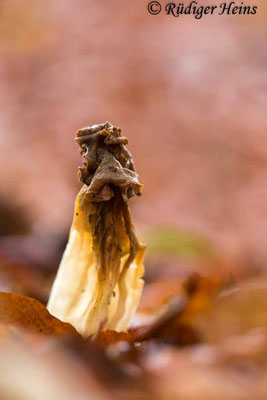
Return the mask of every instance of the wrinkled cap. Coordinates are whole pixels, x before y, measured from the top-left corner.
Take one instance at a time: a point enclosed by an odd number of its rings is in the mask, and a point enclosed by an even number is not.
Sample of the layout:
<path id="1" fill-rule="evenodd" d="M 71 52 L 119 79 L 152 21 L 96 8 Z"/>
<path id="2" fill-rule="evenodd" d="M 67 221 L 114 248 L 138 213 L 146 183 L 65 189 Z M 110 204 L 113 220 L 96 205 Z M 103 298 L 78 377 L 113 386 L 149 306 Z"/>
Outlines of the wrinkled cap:
<path id="1" fill-rule="evenodd" d="M 109 121 L 102 124 L 98 124 L 78 130 L 76 140 L 81 147 L 84 158 L 84 166 L 79 168 L 78 175 L 81 181 L 88 186 L 87 193 L 88 200 L 96 202 L 109 200 L 114 194 L 114 188 L 117 187 L 125 199 L 131 198 L 134 194 L 141 195 L 141 191 L 142 185 L 139 183 L 138 176 L 135 170 L 133 160 L 131 155 L 124 145 L 128 145 L 128 138 L 121 136 L 121 129 L 112 125 Z"/>
<path id="2" fill-rule="evenodd" d="M 83 136 L 88 135 L 99 132 L 103 130 L 108 130 L 119 129 L 115 127 L 112 124 L 107 121 L 105 123 L 92 125 L 92 126 L 82 128 L 77 131 L 76 136 L 79 137 Z"/>

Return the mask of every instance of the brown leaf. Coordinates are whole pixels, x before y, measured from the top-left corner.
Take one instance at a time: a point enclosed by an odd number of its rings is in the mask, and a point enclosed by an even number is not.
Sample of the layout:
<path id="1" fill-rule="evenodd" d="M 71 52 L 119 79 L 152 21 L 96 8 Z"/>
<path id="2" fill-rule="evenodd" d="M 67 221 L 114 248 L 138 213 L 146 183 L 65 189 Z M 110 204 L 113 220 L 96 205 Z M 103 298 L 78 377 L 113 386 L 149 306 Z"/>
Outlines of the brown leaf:
<path id="1" fill-rule="evenodd" d="M 161 311 L 152 323 L 148 325 L 139 327 L 132 331 L 133 341 L 146 341 L 152 339 L 157 339 L 162 341 L 179 345 L 187 345 L 199 342 L 201 341 L 201 336 L 195 326 L 195 321 L 197 317 L 208 312 L 212 301 L 219 288 L 218 282 L 195 274 L 188 278 L 184 283 L 182 296 L 172 298 L 169 303 L 162 308 Z"/>
<path id="2" fill-rule="evenodd" d="M 32 298 L 21 295 L 0 292 L 0 324 L 3 326 L 11 326 L 20 327 L 35 333 L 47 335 L 78 335 L 77 331 L 69 324 L 61 321 L 54 317 L 47 311 L 46 307 L 36 300 Z"/>
<path id="3" fill-rule="evenodd" d="M 199 322 L 199 327 L 203 333 L 206 341 L 213 344 L 217 344 L 231 337 L 246 336 L 258 331 L 267 332 L 267 280 L 263 277 L 251 279 L 238 283 L 236 287 L 230 291 L 223 292 L 215 301 L 207 314 Z"/>
<path id="4" fill-rule="evenodd" d="M 106 330 L 99 332 L 95 337 L 96 342 L 97 342 L 100 347 L 105 348 L 109 346 L 118 342 L 124 341 L 125 342 L 131 342 L 132 340 L 132 336 L 130 333 L 126 332 L 118 332 L 114 330 Z"/>

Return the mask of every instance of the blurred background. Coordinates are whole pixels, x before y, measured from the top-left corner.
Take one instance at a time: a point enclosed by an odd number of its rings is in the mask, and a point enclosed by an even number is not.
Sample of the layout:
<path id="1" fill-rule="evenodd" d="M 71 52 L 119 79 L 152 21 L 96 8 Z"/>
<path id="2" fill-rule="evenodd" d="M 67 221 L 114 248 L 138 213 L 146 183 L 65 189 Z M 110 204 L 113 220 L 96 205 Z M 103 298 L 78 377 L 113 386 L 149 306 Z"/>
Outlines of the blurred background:
<path id="1" fill-rule="evenodd" d="M 148 14 L 146 1 L 117 0 L 101 2 L 89 0 L 46 0 L 0 0 L 0 155 L 1 161 L 0 178 L 1 258 L 11 265 L 23 264 L 56 269 L 66 242 L 72 218 L 74 200 L 80 185 L 77 179 L 77 170 L 81 162 L 78 147 L 74 140 L 75 133 L 79 128 L 108 120 L 122 129 L 123 134 L 129 138 L 129 146 L 144 188 L 142 198 L 130 200 L 133 217 L 139 236 L 148 244 L 147 279 L 160 279 L 162 269 L 170 278 L 211 267 L 219 270 L 221 263 L 243 274 L 264 270 L 267 258 L 267 130 L 267 91 L 266 2 L 255 1 L 259 8 L 256 16 L 204 16 L 200 21 L 191 16 L 172 17 L 162 14 L 155 16 Z M 9 290 L 8 282 L 2 279 L 1 290 Z"/>
<path id="2" fill-rule="evenodd" d="M 74 0 L 0 0 L 0 291 L 14 294 L 0 293 L 0 397 L 5 400 L 114 399 L 209 400 L 220 399 L 235 400 L 266 399 L 267 359 L 267 111 L 267 2 L 263 0 L 243 0 L 245 4 L 258 6 L 257 15 L 205 16 L 198 21 L 192 16 L 149 15 L 146 0 Z M 138 236 L 147 244 L 145 285 L 141 302 L 130 331 L 106 336 L 102 331 L 94 342 L 76 337 L 60 338 L 45 307 L 56 271 L 66 244 L 72 218 L 75 197 L 81 185 L 77 178 L 78 167 L 82 163 L 78 146 L 73 139 L 78 128 L 107 121 L 121 128 L 129 143 L 141 181 L 144 185 L 142 197 L 129 200 Z M 137 331 L 143 325 L 152 335 L 143 344 Z M 220 5 L 221 0 L 198 0 L 199 5 Z M 178 307 L 170 320 L 171 300 L 175 296 Z M 16 297 L 14 293 L 33 297 L 43 303 L 38 305 L 31 299 Z M 213 302 L 219 281 L 223 291 Z M 197 324 L 210 306 L 210 314 Z M 160 0 L 163 9 L 167 1 Z"/>

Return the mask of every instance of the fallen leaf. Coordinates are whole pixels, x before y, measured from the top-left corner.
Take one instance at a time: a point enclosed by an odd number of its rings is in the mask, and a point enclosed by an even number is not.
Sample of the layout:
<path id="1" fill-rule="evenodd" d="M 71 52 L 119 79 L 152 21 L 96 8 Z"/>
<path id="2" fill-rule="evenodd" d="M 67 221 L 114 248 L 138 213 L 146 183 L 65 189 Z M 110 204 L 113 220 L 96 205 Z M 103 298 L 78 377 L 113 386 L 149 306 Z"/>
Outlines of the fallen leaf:
<path id="1" fill-rule="evenodd" d="M 204 338 L 207 342 L 212 344 L 219 343 L 230 337 L 249 334 L 256 330 L 267 331 L 267 283 L 266 278 L 261 277 L 247 280 L 237 284 L 236 288 L 224 292 L 215 299 L 208 313 L 201 318 L 198 323 L 199 327 L 203 333 Z"/>
<path id="2" fill-rule="evenodd" d="M 77 331 L 68 323 L 63 322 L 54 317 L 47 311 L 46 307 L 36 300 L 26 296 L 0 292 L 0 324 L 3 326 L 13 326 L 22 328 L 38 334 L 51 335 L 56 335 L 60 336 L 65 335 L 78 335 Z"/>
<path id="3" fill-rule="evenodd" d="M 128 332 L 118 332 L 114 330 L 105 330 L 100 332 L 96 335 L 93 335 L 93 337 L 100 347 L 105 348 L 118 342 L 131 342 L 132 340 L 132 335 Z"/>
<path id="4" fill-rule="evenodd" d="M 195 274 L 188 278 L 183 285 L 183 291 L 181 295 L 172 298 L 161 310 L 161 311 L 152 323 L 136 328 L 131 331 L 135 342 L 140 342 L 155 339 L 165 342 L 183 346 L 202 342 L 201 333 L 196 329 L 195 322 L 198 316 L 207 313 L 213 300 L 219 289 L 219 284 L 215 281 Z"/>

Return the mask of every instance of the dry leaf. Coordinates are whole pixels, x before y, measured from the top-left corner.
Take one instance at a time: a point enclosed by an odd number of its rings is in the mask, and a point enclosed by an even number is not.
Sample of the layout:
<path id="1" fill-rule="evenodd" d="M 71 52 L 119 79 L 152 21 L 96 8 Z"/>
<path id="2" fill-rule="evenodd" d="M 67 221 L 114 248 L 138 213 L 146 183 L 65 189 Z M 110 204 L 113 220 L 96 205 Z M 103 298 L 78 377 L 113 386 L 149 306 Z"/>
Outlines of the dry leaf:
<path id="1" fill-rule="evenodd" d="M 105 330 L 100 332 L 96 335 L 92 335 L 95 336 L 96 341 L 100 347 L 105 348 L 118 342 L 131 342 L 132 340 L 132 335 L 128 332 L 118 332 L 114 330 Z"/>
<path id="2" fill-rule="evenodd" d="M 20 327 L 35 333 L 47 335 L 78 335 L 75 329 L 69 324 L 61 321 L 54 317 L 47 311 L 46 307 L 36 300 L 26 296 L 0 292 L 0 322 L 2 326 L 11 326 Z"/>
<path id="3" fill-rule="evenodd" d="M 196 343 L 201 341 L 201 333 L 196 329 L 195 324 L 196 318 L 200 315 L 204 314 L 208 311 L 212 301 L 219 288 L 218 282 L 198 275 L 193 275 L 185 281 L 182 294 L 178 297 L 173 297 L 168 304 L 167 303 L 156 318 L 151 324 L 132 330 L 133 337 L 134 341 L 144 341 L 157 338 L 164 342 L 180 345 L 187 345 Z"/>
<path id="4" fill-rule="evenodd" d="M 230 337 L 249 334 L 256 330 L 267 331 L 267 283 L 266 278 L 254 278 L 238 284 L 236 288 L 230 291 L 221 294 L 214 302 L 208 313 L 199 322 L 199 326 L 203 333 L 205 340 L 210 343 L 219 343 Z"/>

